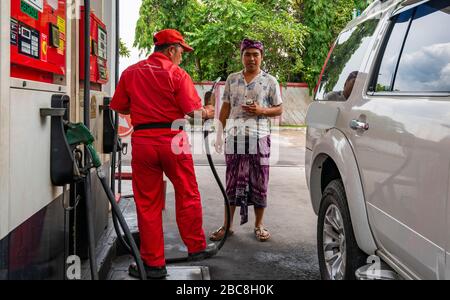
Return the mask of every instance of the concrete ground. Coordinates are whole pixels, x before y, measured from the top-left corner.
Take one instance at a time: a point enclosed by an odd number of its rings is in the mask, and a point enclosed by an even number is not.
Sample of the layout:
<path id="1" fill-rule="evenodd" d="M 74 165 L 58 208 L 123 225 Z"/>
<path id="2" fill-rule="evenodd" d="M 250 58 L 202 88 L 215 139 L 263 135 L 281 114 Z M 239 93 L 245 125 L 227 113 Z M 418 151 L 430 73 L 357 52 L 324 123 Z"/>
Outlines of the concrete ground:
<path id="1" fill-rule="evenodd" d="M 319 279 L 319 275 L 316 245 L 316 216 L 312 209 L 305 179 L 304 156 L 304 130 L 283 130 L 272 134 L 272 152 L 268 207 L 266 211 L 264 224 L 269 229 L 272 236 L 269 241 L 262 243 L 256 240 L 253 232 L 254 222 L 254 211 L 250 208 L 249 223 L 239 227 L 239 210 L 236 211 L 234 229 L 235 233 L 228 240 L 220 252 L 216 257 L 201 262 L 177 264 L 181 266 L 208 266 L 211 279 L 216 280 L 265 280 L 284 280 Z M 223 198 L 203 154 L 194 154 L 196 165 L 196 172 L 203 203 L 204 227 L 207 235 L 221 225 L 223 221 Z M 174 200 L 174 191 L 169 181 L 168 187 L 166 209 L 164 213 L 165 238 L 166 242 L 165 248 L 167 257 L 183 256 L 186 250 L 179 236 L 175 221 Z M 119 279 L 121 273 L 124 277 L 131 258 L 121 258 L 115 262 L 113 268 L 116 274 L 115 279 Z M 224 182 L 225 168 L 222 155 L 213 155 L 217 170 Z M 123 182 L 123 194 L 131 194 L 131 182 Z M 201 139 L 201 133 L 196 133 L 191 140 L 194 148 Z"/>

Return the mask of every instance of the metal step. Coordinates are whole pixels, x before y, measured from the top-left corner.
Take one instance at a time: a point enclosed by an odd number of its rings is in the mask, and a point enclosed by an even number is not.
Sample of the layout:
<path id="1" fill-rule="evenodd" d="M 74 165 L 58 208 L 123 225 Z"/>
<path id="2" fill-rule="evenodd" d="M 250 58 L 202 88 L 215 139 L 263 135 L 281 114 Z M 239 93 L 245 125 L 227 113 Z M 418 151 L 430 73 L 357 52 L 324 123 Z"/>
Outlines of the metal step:
<path id="1" fill-rule="evenodd" d="M 209 268 L 204 266 L 167 266 L 168 275 L 165 280 L 210 280 Z M 137 279 L 129 276 L 127 268 L 120 268 L 114 267 L 114 263 L 110 272 L 108 280 L 137 280 Z M 130 263 L 132 262 L 130 259 Z"/>
<path id="2" fill-rule="evenodd" d="M 98 243 L 96 251 L 99 275 L 100 279 L 105 280 L 136 280 L 128 275 L 128 266 L 135 261 L 121 245 L 112 226 L 111 214 L 109 220 L 109 224 Z M 166 280 L 211 280 L 210 275 L 209 268 L 204 266 L 180 266 L 167 266 L 168 275 Z M 134 202 L 129 200 L 122 200 L 119 205 L 126 219 L 136 241 L 139 245 L 139 236 L 137 232 L 137 222 L 135 212 Z M 185 247 L 172 237 L 177 237 L 177 233 L 169 234 L 170 230 L 166 234 L 166 247 L 171 249 L 166 249 L 166 255 L 176 257 L 188 254 L 179 250 Z M 82 261 L 82 280 L 90 280 L 90 271 L 89 260 Z"/>
<path id="3" fill-rule="evenodd" d="M 359 280 L 401 280 L 402 278 L 391 268 L 386 263 L 382 262 L 376 262 L 378 263 L 368 264 L 358 269 L 355 273 L 356 278 Z"/>

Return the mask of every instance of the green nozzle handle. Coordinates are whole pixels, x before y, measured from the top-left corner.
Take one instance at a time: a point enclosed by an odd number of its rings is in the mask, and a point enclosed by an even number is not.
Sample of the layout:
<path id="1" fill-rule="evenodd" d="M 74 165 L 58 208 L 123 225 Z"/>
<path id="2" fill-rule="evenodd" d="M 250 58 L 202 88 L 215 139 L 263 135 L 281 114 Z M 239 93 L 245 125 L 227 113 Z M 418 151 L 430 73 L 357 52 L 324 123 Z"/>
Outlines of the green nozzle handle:
<path id="1" fill-rule="evenodd" d="M 90 144 L 86 145 L 87 148 L 90 153 L 94 167 L 97 168 L 99 168 L 101 165 L 101 161 L 99 156 L 97 152 L 92 144 Z"/>
<path id="2" fill-rule="evenodd" d="M 82 144 L 86 146 L 91 156 L 93 165 L 97 168 L 101 166 L 101 162 L 100 158 L 93 145 L 95 139 L 90 131 L 84 124 L 80 123 L 68 123 L 67 126 L 66 136 L 69 144 L 73 146 L 81 145 Z"/>

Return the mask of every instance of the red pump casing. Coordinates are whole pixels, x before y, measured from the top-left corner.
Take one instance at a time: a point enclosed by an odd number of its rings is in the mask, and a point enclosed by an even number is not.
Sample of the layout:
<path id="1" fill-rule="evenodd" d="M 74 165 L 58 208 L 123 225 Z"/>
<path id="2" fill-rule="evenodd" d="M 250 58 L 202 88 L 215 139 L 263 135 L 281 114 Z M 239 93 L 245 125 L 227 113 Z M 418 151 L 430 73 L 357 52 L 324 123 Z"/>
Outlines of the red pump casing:
<path id="1" fill-rule="evenodd" d="M 90 80 L 92 83 L 105 84 L 109 81 L 109 72 L 107 66 L 107 32 L 105 24 L 92 12 L 90 14 L 90 21 L 91 25 L 90 34 L 91 51 L 90 58 Z M 84 80 L 84 47 L 86 39 L 85 40 L 84 32 L 85 24 L 84 7 L 81 7 L 80 30 L 80 80 Z"/>
<path id="2" fill-rule="evenodd" d="M 54 75 L 60 75 L 64 76 L 66 73 L 66 0 L 6 0 L 11 2 L 11 18 L 10 22 L 11 30 L 10 38 L 11 52 L 11 77 L 49 83 L 55 83 Z"/>

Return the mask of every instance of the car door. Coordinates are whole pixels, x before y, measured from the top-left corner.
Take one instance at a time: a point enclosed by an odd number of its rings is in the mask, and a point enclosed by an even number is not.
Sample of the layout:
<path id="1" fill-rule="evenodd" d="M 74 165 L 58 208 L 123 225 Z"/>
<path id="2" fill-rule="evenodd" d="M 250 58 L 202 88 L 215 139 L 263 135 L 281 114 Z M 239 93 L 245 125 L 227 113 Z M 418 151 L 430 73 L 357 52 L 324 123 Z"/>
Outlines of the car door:
<path id="1" fill-rule="evenodd" d="M 350 113 L 350 121 L 345 133 L 353 145 L 363 184 L 371 227 L 379 245 L 383 258 L 395 261 L 414 277 L 431 279 L 442 278 L 445 264 L 446 230 L 446 208 L 449 182 L 450 146 L 450 0 L 433 0 L 422 4 L 404 8 L 391 18 L 391 23 L 374 64 L 369 65 L 373 70 L 367 93 L 363 93 L 363 97 L 352 94 L 353 107 Z"/>
<path id="2" fill-rule="evenodd" d="M 450 225 L 449 227 L 450 221 L 450 177 L 447 182 L 447 186 L 448 190 L 447 195 L 447 221 L 445 229 L 446 231 L 447 244 L 446 245 L 446 271 L 445 278 L 446 280 L 450 280 Z M 448 167 L 450 170 L 450 163 Z"/>

